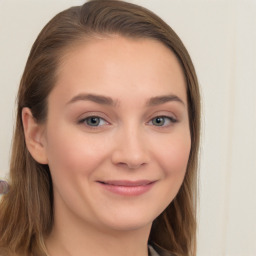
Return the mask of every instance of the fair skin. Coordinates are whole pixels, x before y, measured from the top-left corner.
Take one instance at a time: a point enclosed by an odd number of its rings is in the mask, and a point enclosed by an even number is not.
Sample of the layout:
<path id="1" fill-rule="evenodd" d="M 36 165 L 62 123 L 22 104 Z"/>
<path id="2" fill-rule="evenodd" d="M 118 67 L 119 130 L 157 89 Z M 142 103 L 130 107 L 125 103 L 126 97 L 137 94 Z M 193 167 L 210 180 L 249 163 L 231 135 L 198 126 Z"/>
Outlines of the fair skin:
<path id="1" fill-rule="evenodd" d="M 105 38 L 92 39 L 69 50 L 63 58 L 58 71 L 57 83 L 48 97 L 48 114 L 46 123 L 40 125 L 35 122 L 28 108 L 24 108 L 22 114 L 27 146 L 31 154 L 38 162 L 49 165 L 52 177 L 54 196 L 54 223 L 52 231 L 45 243 L 51 256 L 66 255 L 79 256 L 86 255 L 109 256 L 144 256 L 148 255 L 147 242 L 153 220 L 166 208 L 176 195 L 184 178 L 191 145 L 186 94 L 186 84 L 182 70 L 174 54 L 159 42 L 147 39 L 129 39 L 119 36 L 112 36 Z"/>

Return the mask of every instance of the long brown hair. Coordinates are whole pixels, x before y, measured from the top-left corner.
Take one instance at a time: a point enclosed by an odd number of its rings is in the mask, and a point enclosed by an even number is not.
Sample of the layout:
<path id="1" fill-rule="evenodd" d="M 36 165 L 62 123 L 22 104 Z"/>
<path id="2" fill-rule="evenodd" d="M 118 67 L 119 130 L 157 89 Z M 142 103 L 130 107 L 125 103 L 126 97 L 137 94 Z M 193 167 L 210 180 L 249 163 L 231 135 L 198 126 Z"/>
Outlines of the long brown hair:
<path id="1" fill-rule="evenodd" d="M 150 235 L 149 242 L 158 246 L 178 256 L 196 256 L 196 209 L 197 187 L 197 174 L 200 128 L 200 97 L 197 79 L 193 64 L 185 47 L 177 35 L 166 23 L 153 13 L 142 7 L 121 1 L 111 0 L 94 0 L 79 6 L 70 8 L 56 15 L 43 29 L 36 40 L 31 50 L 21 81 L 18 94 L 16 127 L 13 140 L 10 170 L 10 191 L 2 199 L 0 206 L 0 255 L 47 255 L 43 239 L 50 233 L 53 222 L 53 194 L 49 166 L 37 163 L 32 157 L 26 147 L 21 116 L 22 109 L 26 106 L 30 108 L 34 117 L 39 123 L 43 123 L 47 117 L 47 98 L 56 81 L 56 70 L 64 52 L 75 43 L 97 35 L 106 35 L 116 34 L 131 38 L 148 38 L 160 41 L 176 55 L 183 69 L 187 85 L 187 93 L 191 138 L 191 150 L 186 173 L 184 181 L 176 197 L 159 217 L 154 221 Z"/>

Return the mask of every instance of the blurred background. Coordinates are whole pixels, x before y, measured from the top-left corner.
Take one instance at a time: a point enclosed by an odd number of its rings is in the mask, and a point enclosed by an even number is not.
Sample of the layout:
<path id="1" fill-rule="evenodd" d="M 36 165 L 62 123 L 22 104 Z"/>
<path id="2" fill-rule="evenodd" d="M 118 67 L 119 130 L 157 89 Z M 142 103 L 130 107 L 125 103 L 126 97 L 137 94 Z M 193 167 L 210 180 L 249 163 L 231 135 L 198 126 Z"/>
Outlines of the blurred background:
<path id="1" fill-rule="evenodd" d="M 181 38 L 189 51 L 195 65 L 200 83 L 203 104 L 201 157 L 199 186 L 200 190 L 200 199 L 198 215 L 199 226 L 198 235 L 198 256 L 256 256 L 256 250 L 256 81 L 256 0 L 129 0 L 146 7 L 158 14 L 174 29 Z M 80 0 L 0 0 L 0 132 L 0 178 L 4 179 L 8 177 L 8 170 L 10 151 L 15 115 L 15 99 L 19 82 L 32 44 L 42 27 L 58 12 L 71 6 L 84 3 Z"/>

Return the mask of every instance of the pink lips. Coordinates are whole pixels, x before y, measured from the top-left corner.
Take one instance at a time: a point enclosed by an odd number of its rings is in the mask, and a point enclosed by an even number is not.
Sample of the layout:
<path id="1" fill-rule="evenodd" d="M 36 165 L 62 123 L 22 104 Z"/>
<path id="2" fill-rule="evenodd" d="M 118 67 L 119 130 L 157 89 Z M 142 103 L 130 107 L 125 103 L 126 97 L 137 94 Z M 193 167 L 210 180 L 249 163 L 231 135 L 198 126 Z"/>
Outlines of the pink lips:
<path id="1" fill-rule="evenodd" d="M 110 180 L 106 181 L 98 181 L 99 184 L 105 189 L 113 193 L 126 196 L 137 196 L 142 194 L 148 191 L 154 185 L 155 181 L 145 180 L 130 181 L 126 180 Z"/>

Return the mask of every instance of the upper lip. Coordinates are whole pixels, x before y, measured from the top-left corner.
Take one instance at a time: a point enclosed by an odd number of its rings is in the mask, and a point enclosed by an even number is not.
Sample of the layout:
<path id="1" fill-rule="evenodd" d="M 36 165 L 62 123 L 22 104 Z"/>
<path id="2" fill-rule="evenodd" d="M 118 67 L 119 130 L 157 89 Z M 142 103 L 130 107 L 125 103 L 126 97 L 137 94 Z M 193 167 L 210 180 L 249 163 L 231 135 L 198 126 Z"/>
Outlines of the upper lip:
<path id="1" fill-rule="evenodd" d="M 126 180 L 107 180 L 105 181 L 98 181 L 98 182 L 109 185 L 120 186 L 125 186 L 129 187 L 142 186 L 148 185 L 154 182 L 155 181 L 149 180 L 138 180 L 134 181 Z"/>

